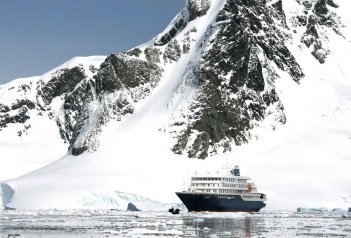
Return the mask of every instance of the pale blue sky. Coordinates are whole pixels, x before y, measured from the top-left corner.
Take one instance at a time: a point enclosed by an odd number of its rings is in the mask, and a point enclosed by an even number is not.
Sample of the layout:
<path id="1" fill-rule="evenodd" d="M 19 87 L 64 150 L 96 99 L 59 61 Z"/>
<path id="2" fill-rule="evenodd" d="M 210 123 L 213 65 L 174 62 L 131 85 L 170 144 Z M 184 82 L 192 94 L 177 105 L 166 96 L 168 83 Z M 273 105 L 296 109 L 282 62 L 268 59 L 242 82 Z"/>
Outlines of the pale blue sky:
<path id="1" fill-rule="evenodd" d="M 0 85 L 19 77 L 25 77 L 39 75 L 59 65 L 75 56 L 106 55 L 116 52 L 126 50 L 149 40 L 165 28 L 173 17 L 180 11 L 185 4 L 185 0 L 0 0 Z"/>

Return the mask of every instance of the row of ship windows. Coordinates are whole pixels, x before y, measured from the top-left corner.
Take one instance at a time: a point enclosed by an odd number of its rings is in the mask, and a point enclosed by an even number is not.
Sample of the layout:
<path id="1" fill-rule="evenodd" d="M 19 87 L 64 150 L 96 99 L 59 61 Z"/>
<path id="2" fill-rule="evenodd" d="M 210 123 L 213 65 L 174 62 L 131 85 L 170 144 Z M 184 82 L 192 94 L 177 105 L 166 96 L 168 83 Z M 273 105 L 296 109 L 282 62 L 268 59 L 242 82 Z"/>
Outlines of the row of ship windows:
<path id="1" fill-rule="evenodd" d="M 246 185 L 236 185 L 228 184 L 224 184 L 223 187 L 233 187 L 233 188 L 237 187 L 242 188 L 246 188 Z"/>
<path id="2" fill-rule="evenodd" d="M 195 187 L 218 187 L 221 185 L 219 184 L 206 184 L 196 183 L 192 183 L 192 186 Z M 245 188 L 247 186 L 243 185 L 236 185 L 228 184 L 224 184 L 223 187 L 241 188 Z"/>
<path id="3" fill-rule="evenodd" d="M 238 182 L 240 183 L 245 182 L 247 181 L 242 179 L 226 178 L 218 178 L 202 177 L 193 177 L 192 180 L 195 181 L 219 181 L 234 182 Z"/>
<path id="4" fill-rule="evenodd" d="M 244 193 L 241 191 L 234 190 L 228 189 L 200 189 L 197 191 L 204 192 L 211 192 L 216 193 L 218 192 L 220 194 L 230 194 L 237 193 L 235 194 Z"/>
<path id="5" fill-rule="evenodd" d="M 221 185 L 219 184 L 204 184 L 192 183 L 192 186 L 195 187 L 218 187 Z"/>
<path id="6" fill-rule="evenodd" d="M 242 191 L 233 190 L 227 189 L 221 189 L 220 188 L 219 193 L 229 194 L 228 193 L 230 194 L 231 193 L 242 193 Z"/>
<path id="7" fill-rule="evenodd" d="M 220 181 L 224 178 L 217 178 L 203 177 L 196 177 L 192 178 L 192 180 L 201 181 Z"/>

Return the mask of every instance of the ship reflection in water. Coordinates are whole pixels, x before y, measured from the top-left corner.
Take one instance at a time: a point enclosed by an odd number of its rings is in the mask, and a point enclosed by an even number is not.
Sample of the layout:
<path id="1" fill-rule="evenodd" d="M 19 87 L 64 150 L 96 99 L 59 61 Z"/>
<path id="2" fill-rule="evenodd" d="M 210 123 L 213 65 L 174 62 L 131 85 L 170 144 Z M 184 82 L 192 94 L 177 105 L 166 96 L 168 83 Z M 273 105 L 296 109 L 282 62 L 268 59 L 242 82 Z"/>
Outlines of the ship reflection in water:
<path id="1" fill-rule="evenodd" d="M 198 237 L 255 237 L 265 232 L 264 223 L 264 218 L 242 217 L 232 218 L 215 217 L 211 218 L 206 218 L 190 219 L 184 218 L 183 223 L 184 227 L 183 232 L 184 237 L 189 237 L 193 236 Z"/>

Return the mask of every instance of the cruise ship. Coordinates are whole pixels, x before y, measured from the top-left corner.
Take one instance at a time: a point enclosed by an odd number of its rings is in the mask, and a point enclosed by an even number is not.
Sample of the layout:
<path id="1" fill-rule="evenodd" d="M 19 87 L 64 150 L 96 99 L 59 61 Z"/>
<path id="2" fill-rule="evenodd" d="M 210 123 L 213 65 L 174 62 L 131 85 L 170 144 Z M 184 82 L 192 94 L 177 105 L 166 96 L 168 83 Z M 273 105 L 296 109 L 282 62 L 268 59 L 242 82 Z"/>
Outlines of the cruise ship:
<path id="1" fill-rule="evenodd" d="M 191 179 L 191 183 L 187 190 L 182 192 L 176 192 L 177 195 L 187 208 L 189 212 L 211 211 L 212 212 L 257 212 L 265 206 L 265 202 L 267 199 L 265 194 L 257 192 L 257 188 L 250 178 L 245 176 L 241 176 L 239 166 L 234 166 L 236 167 L 223 175 L 219 174 L 221 173 L 201 175 L 195 174 Z"/>

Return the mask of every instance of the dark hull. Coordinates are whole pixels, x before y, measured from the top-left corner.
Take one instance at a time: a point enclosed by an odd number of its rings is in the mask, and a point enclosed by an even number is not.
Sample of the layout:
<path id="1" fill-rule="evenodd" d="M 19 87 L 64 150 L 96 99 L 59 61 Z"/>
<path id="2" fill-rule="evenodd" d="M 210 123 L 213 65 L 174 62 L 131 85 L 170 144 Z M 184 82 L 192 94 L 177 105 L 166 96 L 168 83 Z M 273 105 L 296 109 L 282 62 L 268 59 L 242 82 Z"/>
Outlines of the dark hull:
<path id="1" fill-rule="evenodd" d="M 257 212 L 261 209 L 266 205 L 263 201 L 244 201 L 241 196 L 237 195 L 230 196 L 226 196 L 211 194 L 185 193 L 179 192 L 178 191 L 177 195 L 187 208 L 189 212 L 193 211 L 198 212 L 202 211 L 223 212 Z"/>

